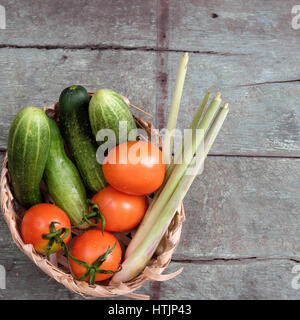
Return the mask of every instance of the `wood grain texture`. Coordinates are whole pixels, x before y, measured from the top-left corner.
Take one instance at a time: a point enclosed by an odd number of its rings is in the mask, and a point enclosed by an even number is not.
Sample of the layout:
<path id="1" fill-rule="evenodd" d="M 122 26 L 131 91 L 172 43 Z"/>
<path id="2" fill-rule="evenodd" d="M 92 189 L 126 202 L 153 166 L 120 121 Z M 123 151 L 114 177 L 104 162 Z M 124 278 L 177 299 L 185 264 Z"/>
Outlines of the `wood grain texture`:
<path id="1" fill-rule="evenodd" d="M 212 263 L 198 262 L 185 263 L 179 262 L 172 262 L 166 271 L 172 272 L 184 266 L 184 271 L 177 277 L 173 279 L 159 284 L 158 289 L 155 282 L 147 282 L 137 293 L 150 295 L 152 299 L 159 300 L 164 299 L 168 300 L 223 299 L 300 299 L 300 290 L 296 290 L 291 287 L 291 282 L 295 274 L 292 273 L 292 268 L 299 263 L 293 261 L 282 259 L 284 260 L 273 260 L 226 262 L 221 261 Z M 29 300 L 83 300 L 81 296 L 71 292 L 62 285 L 51 279 L 33 264 L 29 259 L 19 252 L 15 252 L 14 257 L 10 259 L 1 255 L 0 260 L 0 264 L 6 268 L 7 275 L 6 290 L 0 290 L 0 296 L 1 300 L 6 300 L 11 299 L 16 300 L 21 299 Z M 105 298 L 109 300 L 125 300 L 130 298 L 122 297 Z"/>
<path id="2" fill-rule="evenodd" d="M 287 260 L 261 261 L 230 263 L 216 263 L 212 264 L 202 263 L 189 263 L 187 264 L 172 262 L 170 267 L 170 271 L 175 270 L 183 266 L 185 271 L 176 278 L 160 284 L 160 289 L 159 294 L 156 298 L 161 299 L 174 300 L 193 299 L 264 299 L 300 299 L 300 291 L 296 290 L 291 287 L 291 282 L 295 274 L 292 274 L 292 269 L 297 263 Z M 57 300 L 80 300 L 85 298 L 71 292 L 44 274 L 29 261 L 26 257 L 25 260 L 15 260 L 15 263 L 10 265 L 6 262 L 3 262 L 7 269 L 7 290 L 0 290 L 0 298 L 4 300 L 10 299 Z M 143 294 L 150 294 L 151 298 L 155 298 L 152 288 L 154 283 L 148 283 L 136 292 Z M 107 300 L 127 300 L 123 297 L 109 298 Z"/>
<path id="3" fill-rule="evenodd" d="M 210 157 L 206 160 L 203 174 L 197 177 L 184 201 L 187 220 L 184 225 L 180 244 L 175 253 L 174 259 L 198 259 L 207 260 L 216 258 L 235 259 L 250 257 L 266 258 L 273 257 L 280 257 L 300 259 L 300 217 L 299 213 L 300 199 L 297 191 L 300 187 L 300 159 L 279 159 L 228 157 Z"/>
<path id="4" fill-rule="evenodd" d="M 300 182 L 299 159 L 270 159 L 231 157 L 209 157 L 205 165 L 205 172 L 196 179 L 189 194 L 185 200 L 186 218 L 181 239 L 170 266 L 166 272 L 185 267 L 184 273 L 177 278 L 158 285 L 152 282 L 138 291 L 144 294 L 149 294 L 156 299 L 275 299 L 300 299 L 300 292 L 290 288 L 290 283 L 293 276 L 291 272 L 292 268 L 300 259 L 300 234 L 299 230 L 300 220 L 299 216 L 300 200 L 294 190 L 298 190 Z M 3 299 L 15 298 L 20 299 L 79 299 L 80 297 L 71 293 L 45 275 L 26 257 L 19 251 L 11 239 L 8 228 L 1 217 L 0 230 L 0 264 L 4 265 L 8 271 L 7 290 L 0 292 Z"/>
<path id="5" fill-rule="evenodd" d="M 161 283 L 160 291 L 161 293 L 160 298 L 171 300 L 218 300 L 222 299 L 229 300 L 254 300 L 291 299 L 300 300 L 300 290 L 292 289 L 291 282 L 295 274 L 292 273 L 292 268 L 299 263 L 293 261 L 285 260 L 268 260 L 266 261 L 216 262 L 212 263 L 197 263 L 193 262 L 189 263 L 177 263 L 173 262 L 168 269 L 171 271 L 183 266 L 184 270 L 179 276 L 169 281 Z"/>
<path id="6" fill-rule="evenodd" d="M 291 282 L 295 274 L 292 274 L 292 268 L 299 263 L 287 259 L 245 260 L 238 261 L 221 261 L 203 262 L 199 261 L 183 262 L 172 262 L 165 272 L 172 272 L 184 266 L 184 273 L 169 281 L 160 283 L 158 288 L 156 282 L 149 282 L 136 292 L 146 294 L 157 300 L 164 299 L 172 300 L 193 299 L 300 299 L 300 291 L 292 289 Z M 4 266 L 7 274 L 5 290 L 0 290 L 0 300 L 15 299 L 34 299 L 61 300 L 65 299 L 80 300 L 84 298 L 71 292 L 62 285 L 51 279 L 38 268 L 10 242 L 5 234 L 0 243 L 1 249 L 0 264 Z M 123 296 L 112 300 L 127 300 Z M 5 244 L 6 248 L 3 253 L 3 240 L 7 241 Z M 4 228 L 0 229 L 2 234 Z"/>
<path id="7" fill-rule="evenodd" d="M 179 58 L 183 51 L 190 51 L 190 58 L 178 126 L 186 129 L 207 88 L 215 93 L 221 90 L 223 100 L 230 103 L 230 113 L 212 150 L 206 162 L 204 173 L 196 179 L 185 201 L 186 219 L 181 240 L 168 270 L 173 271 L 184 265 L 184 271 L 179 277 L 163 283 L 149 283 L 137 292 L 149 295 L 154 299 L 300 299 L 300 291 L 291 289 L 292 267 L 300 261 L 300 199 L 297 193 L 300 183 L 299 159 L 300 155 L 300 89 L 299 64 L 300 30 L 293 30 L 291 26 L 293 1 L 193 0 L 182 1 L 178 0 L 136 1 L 128 6 L 128 1 L 120 0 L 108 2 L 100 0 L 32 1 L 1 0 L 7 11 L 7 29 L 0 32 L 0 150 L 5 150 L 9 126 L 18 110 L 28 105 L 42 106 L 53 103 L 65 87 L 75 83 L 83 84 L 90 91 L 105 87 L 112 88 L 128 97 L 132 103 L 155 115 L 155 125 L 162 129 L 166 122 Z M 12 240 L 4 220 L 0 217 L 0 264 L 5 266 L 8 273 L 6 290 L 0 290 L 0 299 L 82 299 L 48 277 L 17 249 Z M 0 152 L 0 163 L 4 156 Z"/>
<path id="8" fill-rule="evenodd" d="M 261 50 L 271 50 L 270 54 L 277 50 L 286 50 L 299 48 L 296 31 L 291 28 L 291 9 L 296 3 L 292 0 L 285 0 L 263 1 L 257 0 L 246 2 L 242 0 L 230 0 L 226 1 L 218 0 L 207 1 L 203 0 L 190 0 L 186 1 L 174 0 L 170 1 L 164 0 L 153 1 L 149 0 L 140 0 L 129 3 L 125 0 L 120 0 L 108 2 L 103 0 L 67 0 L 63 2 L 57 0 L 53 1 L 26 1 L 26 5 L 20 1 L 13 0 L 1 0 L 7 11 L 7 29 L 0 33 L 0 42 L 4 44 L 13 44 L 22 46 L 87 46 L 91 45 L 108 46 L 122 46 L 155 48 L 157 44 L 157 27 L 161 27 L 160 18 L 163 11 L 165 34 L 161 33 L 166 43 L 160 43 L 159 48 L 184 51 L 185 50 L 204 52 L 251 53 Z"/>
<path id="9" fill-rule="evenodd" d="M 24 46 L 120 46 L 136 47 L 149 46 L 155 46 L 156 40 L 156 10 L 154 1 L 148 1 L 140 0 L 132 2 L 128 5 L 128 1 L 120 0 L 115 1 L 95 0 L 67 0 L 62 2 L 58 0 L 36 1 L 32 0 L 28 1 L 4 0 L 0 2 L 6 8 L 7 16 L 7 26 L 6 30 L 1 30 L 0 37 L 0 44 Z"/>
<path id="10" fill-rule="evenodd" d="M 271 56 L 279 52 L 286 51 L 294 51 L 299 48 L 298 32 L 292 29 L 291 22 L 293 16 L 291 13 L 292 8 L 296 3 L 292 0 L 280 1 L 282 0 L 268 1 L 253 0 L 255 1 L 231 0 L 228 1 L 216 0 L 207 1 L 203 0 L 192 0 L 184 1 L 176 0 L 169 4 L 169 27 L 170 33 L 169 48 L 202 52 L 210 51 L 212 52 L 230 54 L 243 54 L 256 53 L 262 51 Z"/>
<path id="11" fill-rule="evenodd" d="M 223 102 L 228 102 L 230 111 L 221 133 L 212 149 L 210 154 L 239 155 L 285 156 L 300 156 L 300 111 L 299 107 L 300 101 L 300 81 L 284 81 L 288 79 L 294 79 L 298 78 L 298 70 L 294 67 L 300 63 L 300 56 L 291 53 L 290 55 L 283 55 L 279 58 L 272 58 L 258 54 L 254 55 L 230 56 L 191 54 L 183 94 L 178 127 L 182 128 L 188 128 L 190 122 L 206 91 L 210 90 L 215 95 L 219 90 L 222 94 Z M 181 53 L 168 53 L 168 67 L 166 72 L 169 76 L 167 85 L 164 117 L 167 117 L 176 75 L 176 69 Z"/>
<path id="12" fill-rule="evenodd" d="M 63 50 L 15 49 L 0 49 L 0 84 L 2 88 L 0 92 L 0 111 L 1 115 L 0 124 L 0 147 L 6 147 L 9 126 L 17 112 L 21 109 L 29 105 L 39 106 L 51 104 L 58 100 L 60 93 L 64 88 L 73 84 L 81 84 L 91 91 L 103 88 L 110 88 L 128 97 L 132 103 L 155 115 L 155 60 L 154 53 L 118 51 L 105 51 L 101 52 L 86 50 L 75 51 L 69 50 Z M 145 115 L 134 111 L 138 115 L 145 117 Z"/>
<path id="13" fill-rule="evenodd" d="M 178 125 L 182 129 L 187 128 L 207 88 L 213 92 L 222 91 L 223 100 L 230 103 L 230 112 L 221 134 L 218 138 L 211 152 L 213 154 L 236 155 L 288 156 L 300 157 L 300 129 L 299 125 L 300 113 L 298 106 L 300 102 L 300 82 L 267 83 L 276 78 L 284 82 L 285 74 L 289 73 L 291 78 L 296 76 L 294 65 L 300 63 L 299 54 L 287 63 L 287 57 L 279 61 L 249 56 L 230 57 L 224 56 L 191 54 Z M 166 121 L 180 53 L 160 53 L 158 57 L 155 52 L 124 51 L 120 50 L 104 51 L 76 50 L 0 49 L 0 84 L 3 89 L 0 93 L 0 110 L 2 114 L 0 122 L 0 147 L 5 148 L 9 126 L 18 110 L 28 105 L 36 105 L 49 104 L 57 100 L 62 89 L 74 83 L 79 83 L 91 90 L 105 87 L 114 89 L 128 97 L 135 104 L 156 116 L 155 124 L 162 128 Z M 258 81 L 261 85 L 252 85 Z"/>

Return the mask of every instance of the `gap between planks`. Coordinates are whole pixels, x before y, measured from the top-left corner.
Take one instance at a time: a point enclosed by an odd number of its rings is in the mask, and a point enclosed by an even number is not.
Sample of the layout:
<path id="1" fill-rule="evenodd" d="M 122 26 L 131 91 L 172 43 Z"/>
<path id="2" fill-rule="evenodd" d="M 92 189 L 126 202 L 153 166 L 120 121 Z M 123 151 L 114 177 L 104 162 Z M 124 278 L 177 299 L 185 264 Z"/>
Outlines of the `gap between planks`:
<path id="1" fill-rule="evenodd" d="M 187 264 L 204 264 L 202 265 L 209 264 L 233 264 L 257 262 L 261 262 L 282 261 L 289 261 L 293 262 L 298 263 L 300 262 L 300 257 L 280 257 L 282 256 L 274 257 L 259 257 L 253 256 L 251 257 L 236 257 L 228 258 L 216 257 L 188 259 L 182 258 L 184 259 L 172 259 L 171 261 L 176 263 Z"/>
<path id="2" fill-rule="evenodd" d="M 166 53 L 172 52 L 175 53 L 182 53 L 186 52 L 194 54 L 207 55 L 232 56 L 241 56 L 250 55 L 247 53 L 233 53 L 229 52 L 207 51 L 193 50 L 175 49 L 171 49 L 162 46 L 150 47 L 143 46 L 141 47 L 119 46 L 115 45 L 99 45 L 95 44 L 89 45 L 76 45 L 72 46 L 56 45 L 27 45 L 5 44 L 0 44 L 0 49 L 26 49 L 49 50 L 67 50 L 74 51 L 79 50 L 102 51 L 112 50 L 113 51 L 139 51 L 143 52 Z M 265 85 L 280 84 L 289 83 L 300 82 L 300 79 L 288 79 L 286 80 L 276 80 L 263 82 L 242 84 L 234 87 L 249 87 Z"/>
<path id="3" fill-rule="evenodd" d="M 213 154 L 208 154 L 207 158 L 208 157 L 215 157 L 234 158 L 253 158 L 272 159 L 296 159 L 294 160 L 300 159 L 300 156 L 293 156 L 285 155 L 287 156 L 277 155 L 260 155 L 242 154 L 217 154 L 211 153 Z M 8 149 L 4 148 L 0 148 L 0 153 L 6 153 Z"/>
<path id="4" fill-rule="evenodd" d="M 236 56 L 249 55 L 246 53 L 241 53 L 221 52 L 208 50 L 204 51 L 198 50 L 173 49 L 171 49 L 164 47 L 149 47 L 145 46 L 137 47 L 124 46 L 110 45 L 93 44 L 87 45 L 67 45 L 69 46 L 61 45 L 27 45 L 5 44 L 0 44 L 0 49 L 28 49 L 51 50 L 55 50 L 59 49 L 68 50 L 94 50 L 99 51 L 112 50 L 137 51 L 170 52 L 174 52 L 183 53 L 185 52 L 197 54 L 217 55 L 228 56 Z"/>

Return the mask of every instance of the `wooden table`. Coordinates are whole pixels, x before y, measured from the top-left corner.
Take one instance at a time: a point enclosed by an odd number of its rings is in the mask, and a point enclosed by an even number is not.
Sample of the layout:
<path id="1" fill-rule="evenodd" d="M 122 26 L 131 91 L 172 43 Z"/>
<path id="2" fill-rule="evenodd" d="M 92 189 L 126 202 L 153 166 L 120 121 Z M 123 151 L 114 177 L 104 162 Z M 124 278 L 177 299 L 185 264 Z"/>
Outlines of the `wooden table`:
<path id="1" fill-rule="evenodd" d="M 221 90 L 223 99 L 230 104 L 230 114 L 205 164 L 205 172 L 196 179 L 184 202 L 187 216 L 181 240 L 168 270 L 173 271 L 183 266 L 184 272 L 175 279 L 161 283 L 149 283 L 138 293 L 149 294 L 154 299 L 300 299 L 300 290 L 292 289 L 292 268 L 300 262 L 300 121 L 300 30 L 293 29 L 291 23 L 293 16 L 291 11 L 296 1 L 191 0 L 81 1 L 33 1 L 1 0 L 7 15 L 7 30 L 0 30 L 0 140 L 1 160 L 6 150 L 9 125 L 18 111 L 28 105 L 42 106 L 56 101 L 62 89 L 77 82 L 89 89 L 112 88 L 126 96 L 134 103 L 155 116 L 155 123 L 160 129 L 165 125 L 179 58 L 185 51 L 189 52 L 190 58 L 180 114 L 179 124 L 181 128 L 186 128 L 207 88 L 215 93 Z M 11 238 L 4 220 L 0 220 L 0 262 L 7 270 L 7 289 L 0 291 L 0 299 L 81 299 L 47 276 L 17 249 Z"/>

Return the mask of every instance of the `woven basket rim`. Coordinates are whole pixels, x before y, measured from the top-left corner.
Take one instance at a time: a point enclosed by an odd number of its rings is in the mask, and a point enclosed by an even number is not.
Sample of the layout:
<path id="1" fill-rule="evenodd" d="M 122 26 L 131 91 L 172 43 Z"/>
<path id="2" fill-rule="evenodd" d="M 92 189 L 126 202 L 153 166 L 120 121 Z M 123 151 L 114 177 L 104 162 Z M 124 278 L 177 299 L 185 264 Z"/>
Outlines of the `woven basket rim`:
<path id="1" fill-rule="evenodd" d="M 125 296 L 136 299 L 151 299 L 148 295 L 139 294 L 133 292 L 143 286 L 145 282 L 149 280 L 156 281 L 163 281 L 168 280 L 178 275 L 182 270 L 182 268 L 175 272 L 163 276 L 162 273 L 170 263 L 172 255 L 179 241 L 182 228 L 182 224 L 185 218 L 183 204 L 180 205 L 173 220 L 168 229 L 168 231 L 164 237 L 165 246 L 164 251 L 150 261 L 142 273 L 138 276 L 130 281 L 125 283 L 104 285 L 97 283 L 92 286 L 84 281 L 75 280 L 72 275 L 56 265 L 58 263 L 63 264 L 61 253 L 52 254 L 49 262 L 46 257 L 41 255 L 36 252 L 31 244 L 24 244 L 19 232 L 18 221 L 18 213 L 16 209 L 16 203 L 9 182 L 10 180 L 7 166 L 8 156 L 6 152 L 2 166 L 0 182 L 0 193 L 1 211 L 8 226 L 13 240 L 21 251 L 29 257 L 40 269 L 70 290 L 84 297 L 110 297 Z M 133 115 L 135 120 L 140 127 L 146 130 L 147 133 L 155 129 L 152 123 L 143 119 Z M 58 101 L 50 106 L 46 107 L 47 114 L 53 117 L 56 115 L 56 109 Z M 130 106 L 128 98 L 126 103 Z"/>

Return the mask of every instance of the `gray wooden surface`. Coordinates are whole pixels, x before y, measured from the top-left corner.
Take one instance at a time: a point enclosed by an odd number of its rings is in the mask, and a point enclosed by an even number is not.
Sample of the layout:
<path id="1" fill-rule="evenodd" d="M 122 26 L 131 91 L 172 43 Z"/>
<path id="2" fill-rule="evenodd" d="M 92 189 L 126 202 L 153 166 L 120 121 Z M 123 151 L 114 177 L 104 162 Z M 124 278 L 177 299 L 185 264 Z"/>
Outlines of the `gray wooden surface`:
<path id="1" fill-rule="evenodd" d="M 223 100 L 230 103 L 230 114 L 205 164 L 205 172 L 196 179 L 185 201 L 186 219 L 181 240 L 168 270 L 173 271 L 183 266 L 185 271 L 176 278 L 163 283 L 149 283 L 138 292 L 149 295 L 154 299 L 300 299 L 300 291 L 292 288 L 292 267 L 300 263 L 300 197 L 298 193 L 300 185 L 300 125 L 300 77 L 299 70 L 300 30 L 293 30 L 291 25 L 293 1 L 192 0 L 122 1 L 15 1 L 1 0 L 7 11 L 7 30 L 0 30 L 0 155 L 1 163 L 6 148 L 9 125 L 17 112 L 27 105 L 41 106 L 56 101 L 62 88 L 77 82 L 92 90 L 105 87 L 113 89 L 129 97 L 131 101 L 154 115 L 154 122 L 160 128 L 165 126 L 179 57 L 185 51 L 191 53 L 179 121 L 180 128 L 186 128 L 206 89 L 216 92 L 221 91 Z M 0 299 L 81 299 L 44 274 L 18 250 L 12 241 L 5 222 L 0 218 L 0 263 L 7 269 L 7 290 L 0 290 Z"/>

